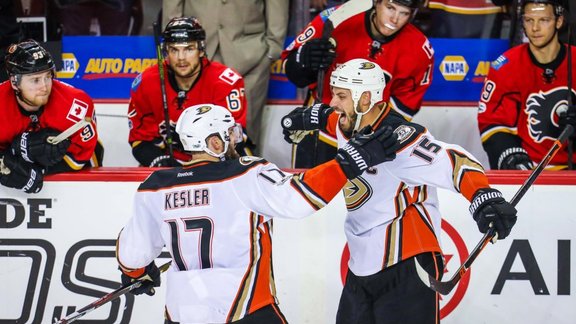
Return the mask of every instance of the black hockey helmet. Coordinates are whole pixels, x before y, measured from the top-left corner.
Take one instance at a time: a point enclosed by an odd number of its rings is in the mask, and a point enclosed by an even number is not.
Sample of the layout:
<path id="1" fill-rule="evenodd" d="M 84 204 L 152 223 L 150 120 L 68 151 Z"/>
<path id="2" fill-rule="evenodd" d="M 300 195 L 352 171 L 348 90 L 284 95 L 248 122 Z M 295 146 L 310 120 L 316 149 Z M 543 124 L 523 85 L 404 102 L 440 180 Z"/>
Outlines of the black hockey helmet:
<path id="1" fill-rule="evenodd" d="M 54 71 L 55 67 L 55 64 L 49 52 L 44 49 L 36 40 L 29 39 L 16 44 L 9 46 L 5 59 L 6 69 L 10 76 L 16 76 L 40 72 L 48 70 Z"/>
<path id="2" fill-rule="evenodd" d="M 389 0 L 389 2 L 407 7 L 411 9 L 418 9 L 422 7 L 425 1 L 421 0 Z M 375 4 L 382 1 L 383 0 L 374 0 L 374 4 Z"/>
<path id="3" fill-rule="evenodd" d="M 206 38 L 206 34 L 198 19 L 194 17 L 180 17 L 176 18 L 173 18 L 166 26 L 163 33 L 163 38 L 165 43 L 182 43 L 194 41 L 199 41 L 203 43 Z"/>
<path id="4" fill-rule="evenodd" d="M 522 14 L 524 11 L 524 7 L 529 3 L 545 4 L 549 4 L 553 6 L 554 8 L 554 15 L 558 17 L 563 15 L 564 13 L 565 5 L 563 0 L 524 0 L 522 3 Z"/>

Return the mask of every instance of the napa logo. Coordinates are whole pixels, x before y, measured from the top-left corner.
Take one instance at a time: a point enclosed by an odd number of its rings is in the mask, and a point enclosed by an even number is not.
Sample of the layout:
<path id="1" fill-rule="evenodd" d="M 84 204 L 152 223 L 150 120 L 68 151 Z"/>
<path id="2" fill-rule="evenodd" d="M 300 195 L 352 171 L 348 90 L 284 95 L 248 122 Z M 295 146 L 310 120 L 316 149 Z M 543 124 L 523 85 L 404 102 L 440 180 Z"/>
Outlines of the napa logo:
<path id="1" fill-rule="evenodd" d="M 116 78 L 128 78 L 132 79 L 149 67 L 157 63 L 157 58 L 90 58 L 84 71 L 83 79 L 93 79 Z"/>
<path id="2" fill-rule="evenodd" d="M 468 73 L 469 67 L 466 61 L 463 56 L 449 56 L 444 57 L 440 64 L 439 68 L 441 73 L 446 81 L 462 81 Z"/>
<path id="3" fill-rule="evenodd" d="M 69 79 L 74 77 L 79 69 L 79 65 L 78 61 L 73 53 L 62 53 L 62 69 L 59 71 L 57 71 L 57 78 L 62 79 Z"/>

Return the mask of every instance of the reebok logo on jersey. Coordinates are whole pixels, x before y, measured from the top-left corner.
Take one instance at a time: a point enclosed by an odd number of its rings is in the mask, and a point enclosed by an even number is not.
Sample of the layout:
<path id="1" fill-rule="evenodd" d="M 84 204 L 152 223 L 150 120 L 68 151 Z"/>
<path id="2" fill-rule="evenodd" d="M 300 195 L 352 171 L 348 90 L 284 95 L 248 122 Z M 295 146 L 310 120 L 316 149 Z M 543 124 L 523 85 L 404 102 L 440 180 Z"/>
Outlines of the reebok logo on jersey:
<path id="1" fill-rule="evenodd" d="M 192 171 L 188 171 L 186 172 L 179 173 L 178 172 L 177 177 L 182 177 L 193 176 L 194 174 L 194 172 Z"/>
<path id="2" fill-rule="evenodd" d="M 368 168 L 368 165 L 358 151 L 352 146 L 347 144 L 347 145 L 343 147 L 343 150 L 347 152 L 356 164 L 359 170 L 363 171 L 364 170 Z"/>

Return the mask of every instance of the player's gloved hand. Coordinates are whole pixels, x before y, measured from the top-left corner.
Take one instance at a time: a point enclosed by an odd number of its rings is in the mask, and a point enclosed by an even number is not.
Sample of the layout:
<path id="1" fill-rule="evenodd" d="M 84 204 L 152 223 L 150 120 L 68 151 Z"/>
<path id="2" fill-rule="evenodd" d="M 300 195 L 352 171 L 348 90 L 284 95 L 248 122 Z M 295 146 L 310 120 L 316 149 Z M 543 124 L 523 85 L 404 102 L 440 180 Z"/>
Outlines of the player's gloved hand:
<path id="1" fill-rule="evenodd" d="M 513 147 L 504 151 L 499 158 L 498 169 L 505 170 L 533 170 L 533 163 L 527 153 L 523 148 L 519 147 Z"/>
<path id="2" fill-rule="evenodd" d="M 517 210 L 503 198 L 501 192 L 495 189 L 489 188 L 484 188 L 477 191 L 472 200 L 469 210 L 477 224 L 480 232 L 486 233 L 492 226 L 498 235 L 498 239 L 503 239 L 508 236 L 517 219 Z"/>
<path id="3" fill-rule="evenodd" d="M 133 295 L 140 295 L 144 293 L 152 297 L 155 293 L 154 287 L 159 287 L 161 283 L 160 271 L 153 261 L 144 268 L 132 272 L 139 274 L 135 275 L 131 275 L 131 273 L 126 273 L 122 271 L 121 279 L 124 286 L 134 283 L 136 281 L 143 281 L 141 286 L 130 291 Z"/>
<path id="4" fill-rule="evenodd" d="M 66 139 L 57 144 L 51 144 L 46 140 L 51 136 L 56 136 L 60 133 L 54 129 L 47 128 L 34 132 L 25 132 L 15 137 L 12 143 L 11 148 L 14 155 L 22 157 L 25 161 L 38 164 L 45 167 L 54 165 L 62 160 L 67 151 L 67 150 L 71 143 L 69 139 Z"/>
<path id="5" fill-rule="evenodd" d="M 282 118 L 281 123 L 283 129 L 284 139 L 289 143 L 298 143 L 302 139 L 297 136 L 306 132 L 298 132 L 304 130 L 310 130 L 325 129 L 329 115 L 334 111 L 328 104 L 319 103 L 309 107 L 298 107 Z"/>
<path id="6" fill-rule="evenodd" d="M 560 113 L 559 114 L 559 125 L 561 129 L 564 129 L 567 125 L 571 125 L 572 127 L 576 128 L 576 106 L 572 106 L 567 109 L 567 110 Z"/>
<path id="7" fill-rule="evenodd" d="M 169 155 L 162 155 L 157 157 L 150 163 L 149 167 L 174 167 L 181 166 L 181 164 Z"/>
<path id="8" fill-rule="evenodd" d="M 399 146 L 398 137 L 390 126 L 386 126 L 382 127 L 375 132 L 372 132 L 371 126 L 367 126 L 351 137 L 348 143 L 337 151 L 336 160 L 340 165 L 345 174 L 348 179 L 353 179 L 359 176 L 368 168 L 381 163 L 395 159 L 397 150 Z"/>
<path id="9" fill-rule="evenodd" d="M 37 165 L 25 161 L 20 157 L 13 155 L 11 152 L 7 151 L 2 158 L 1 166 L 0 183 L 5 186 L 8 187 L 22 190 L 27 193 L 37 193 L 43 188 L 43 170 Z"/>
<path id="10" fill-rule="evenodd" d="M 336 56 L 334 40 L 330 41 L 325 39 L 315 38 L 317 39 L 312 39 L 303 44 L 297 51 L 295 61 L 303 68 L 307 68 L 314 72 L 317 72 L 322 69 L 325 69 L 331 65 Z"/>

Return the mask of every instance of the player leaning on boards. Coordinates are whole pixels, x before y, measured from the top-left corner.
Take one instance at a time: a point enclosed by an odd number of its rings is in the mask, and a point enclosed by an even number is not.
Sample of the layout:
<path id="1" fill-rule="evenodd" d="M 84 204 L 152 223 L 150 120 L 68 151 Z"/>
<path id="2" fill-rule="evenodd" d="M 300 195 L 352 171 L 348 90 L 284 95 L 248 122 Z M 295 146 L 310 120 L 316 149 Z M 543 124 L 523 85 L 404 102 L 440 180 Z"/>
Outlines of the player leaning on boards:
<path id="1" fill-rule="evenodd" d="M 163 68 L 164 75 L 162 79 L 157 65 L 150 66 L 133 81 L 128 115 L 130 131 L 129 136 L 133 156 L 143 166 L 178 166 L 184 161 L 188 161 L 190 157 L 182 148 L 174 131 L 174 127 L 184 108 L 203 103 L 211 103 L 226 107 L 240 124 L 245 128 L 247 109 L 243 78 L 233 70 L 217 62 L 209 61 L 205 55 L 205 44 L 206 34 L 199 21 L 193 17 L 185 17 L 171 19 L 164 29 L 162 49 L 166 58 Z M 174 157 L 170 157 L 167 145 L 165 113 L 163 107 L 161 80 L 164 82 L 167 100 L 168 116 L 173 146 Z"/>
<path id="2" fill-rule="evenodd" d="M 512 48 L 492 62 L 479 102 L 478 121 L 483 146 L 488 155 L 492 169 L 510 169 L 525 170 L 532 169 L 534 163 L 539 163 L 552 146 L 566 124 L 576 125 L 576 111 L 573 106 L 568 110 L 568 83 L 568 70 L 571 70 L 573 81 L 576 67 L 576 47 L 563 45 L 558 38 L 558 33 L 566 18 L 565 11 L 559 0 L 525 0 L 522 4 L 521 16 L 523 28 L 529 42 Z M 569 158 L 574 160 L 576 155 L 569 156 L 569 150 L 562 150 L 551 160 L 550 169 L 565 169 Z M 576 91 L 572 83 L 570 92 L 574 102 Z"/>
<path id="3" fill-rule="evenodd" d="M 28 193 L 35 193 L 40 191 L 43 185 L 43 174 L 49 174 L 79 170 L 85 167 L 99 166 L 102 160 L 103 150 L 98 144 L 93 102 L 85 92 L 53 79 L 55 75 L 55 65 L 50 54 L 34 40 L 27 40 L 10 46 L 5 59 L 9 80 L 0 85 L 1 108 L 3 117 L 0 123 L 0 183 L 5 186 L 22 190 Z M 89 123 L 70 137 L 56 144 L 49 143 L 48 138 L 59 134 L 77 123 L 81 122 L 86 118 L 90 119 Z"/>
<path id="4" fill-rule="evenodd" d="M 354 15 L 335 26 L 331 34 L 334 44 L 322 37 L 327 20 L 340 9 L 351 10 L 362 1 L 372 0 L 351 0 L 334 11 L 330 8 L 321 13 L 309 24 L 283 53 L 286 74 L 290 81 L 299 87 L 317 88 L 317 75 L 320 70 L 325 70 L 326 77 L 322 86 L 322 98 L 318 98 L 317 102 L 329 103 L 331 99 L 329 77 L 338 65 L 355 58 L 365 58 L 378 64 L 385 72 L 387 84 L 383 97 L 396 111 L 409 120 L 419 111 L 424 95 L 431 83 L 434 60 L 434 52 L 428 40 L 422 32 L 410 22 L 423 2 L 422 0 L 374 0 L 370 9 Z M 295 167 L 307 167 L 333 157 L 337 146 L 336 139 L 320 131 L 317 143 L 311 136 L 307 136 L 298 146 L 295 162 Z"/>
<path id="5" fill-rule="evenodd" d="M 344 189 L 348 212 L 345 223 L 345 231 L 350 252 L 349 270 L 338 308 L 336 324 L 400 323 L 426 324 L 439 322 L 439 298 L 437 293 L 423 285 L 415 269 L 416 259 L 434 278 L 440 278 L 444 270 L 440 245 L 441 225 L 436 188 L 443 188 L 460 193 L 471 202 L 470 211 L 481 232 L 486 232 L 492 222 L 500 239 L 507 237 L 516 221 L 516 209 L 504 200 L 500 191 L 491 188 L 479 162 L 461 147 L 436 140 L 423 126 L 409 122 L 383 102 L 384 73 L 377 64 L 363 59 L 354 59 L 339 66 L 330 77 L 332 97 L 330 105 L 317 104 L 310 108 L 297 108 L 282 119 L 285 136 L 288 140 L 302 130 L 320 129 L 338 138 L 339 147 L 345 146 L 351 135 L 370 124 L 375 130 L 391 127 L 398 136 L 399 146 L 394 160 L 371 167 L 359 177 L 349 180 Z"/>
<path id="6" fill-rule="evenodd" d="M 169 270 L 166 304 L 167 323 L 287 323 L 277 305 L 271 259 L 272 217 L 297 219 L 310 215 L 327 204 L 341 189 L 348 179 L 354 179 L 370 166 L 394 159 L 398 139 L 390 127 L 368 134 L 368 128 L 351 139 L 348 145 L 339 150 L 335 159 L 301 174 L 286 174 L 273 164 L 256 157 L 238 157 L 235 151 L 235 143 L 238 138 L 232 114 L 221 106 L 204 104 L 187 108 L 180 116 L 176 128 L 184 149 L 192 155 L 192 160 L 183 167 L 174 168 L 157 171 L 141 184 L 135 196 L 133 216 L 118 236 L 117 257 L 123 272 L 122 278 L 125 284 L 132 280 L 145 279 L 150 281 L 134 293 L 141 294 L 160 284 L 159 271 L 153 261 L 165 246 L 170 250 L 173 260 Z"/>

